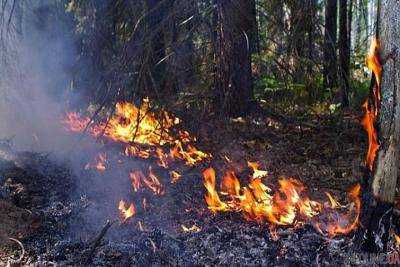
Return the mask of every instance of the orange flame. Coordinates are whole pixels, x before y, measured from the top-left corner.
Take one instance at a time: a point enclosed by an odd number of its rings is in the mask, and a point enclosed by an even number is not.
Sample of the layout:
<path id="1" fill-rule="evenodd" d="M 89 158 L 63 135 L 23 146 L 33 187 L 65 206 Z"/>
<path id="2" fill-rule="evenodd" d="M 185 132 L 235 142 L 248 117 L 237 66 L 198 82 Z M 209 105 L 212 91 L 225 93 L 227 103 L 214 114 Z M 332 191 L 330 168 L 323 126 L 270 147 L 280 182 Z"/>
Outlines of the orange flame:
<path id="1" fill-rule="evenodd" d="M 170 173 L 171 179 L 171 183 L 176 183 L 181 177 L 182 176 L 179 172 L 175 171 L 171 171 Z"/>
<path id="2" fill-rule="evenodd" d="M 210 210 L 214 212 L 223 211 L 238 212 L 242 212 L 245 218 L 259 222 L 268 222 L 274 225 L 296 225 L 302 223 L 310 223 L 318 230 L 331 236 L 349 233 L 358 225 L 361 206 L 361 201 L 359 197 L 360 185 L 357 186 L 349 192 L 349 199 L 351 203 L 349 210 L 345 212 L 339 212 L 340 208 L 337 201 L 328 193 L 331 205 L 325 205 L 317 201 L 310 200 L 305 194 L 305 187 L 300 181 L 290 178 L 289 179 L 283 178 L 279 180 L 277 192 L 273 193 L 270 187 L 266 185 L 258 178 L 251 177 L 248 187 L 241 187 L 239 180 L 233 171 L 226 172 L 222 179 L 221 186 L 222 195 L 229 197 L 222 200 L 215 189 L 216 180 L 215 171 L 212 167 L 203 171 L 204 182 L 207 192 L 205 198 Z"/>
<path id="3" fill-rule="evenodd" d="M 106 169 L 107 156 L 106 153 L 101 153 L 97 155 L 95 159 L 96 163 L 89 163 L 85 165 L 85 169 L 87 170 L 93 168 L 100 172 L 104 172 Z"/>
<path id="4" fill-rule="evenodd" d="M 362 124 L 368 135 L 368 145 L 369 143 L 368 151 L 366 157 L 366 164 L 372 172 L 373 166 L 375 160 L 376 154 L 379 148 L 378 134 L 375 126 L 378 116 L 380 108 L 381 94 L 381 88 L 382 66 L 380 62 L 379 56 L 380 46 L 379 40 L 373 38 L 371 45 L 368 55 L 366 59 L 366 64 L 369 69 L 373 72 L 375 79 L 375 84 L 373 88 L 372 97 L 373 99 L 371 104 L 371 99 L 368 98 L 363 105 L 363 107 L 365 110 L 365 115 L 362 120 Z"/>
<path id="5" fill-rule="evenodd" d="M 65 125 L 66 130 L 69 130 L 73 132 L 82 132 L 86 128 L 90 121 L 90 118 L 87 117 L 83 118 L 77 113 L 75 112 L 69 112 L 62 120 L 61 122 Z"/>
<path id="6" fill-rule="evenodd" d="M 396 234 L 395 233 L 395 238 L 397 246 L 400 246 L 400 236 Z"/>
<path id="7" fill-rule="evenodd" d="M 204 185 L 207 191 L 207 195 L 205 197 L 206 203 L 207 203 L 210 210 L 214 212 L 220 211 L 224 211 L 228 210 L 228 206 L 223 202 L 221 201 L 217 192 L 215 188 L 216 184 L 216 181 L 215 172 L 213 168 L 209 168 L 203 171 L 204 181 Z"/>
<path id="8" fill-rule="evenodd" d="M 101 122 L 97 124 L 88 126 L 90 119 L 89 117 L 82 117 L 73 111 L 69 113 L 61 120 L 67 129 L 73 132 L 81 132 L 87 128 L 89 133 L 98 138 L 102 133 L 105 137 L 117 142 L 121 142 L 126 144 L 125 155 L 146 158 L 153 156 L 159 159 L 158 163 L 161 167 L 168 168 L 168 164 L 171 158 L 183 159 L 187 165 L 193 166 L 211 157 L 211 155 L 195 148 L 191 143 L 197 140 L 186 131 L 177 131 L 177 138 L 173 134 L 172 128 L 180 123 L 180 119 L 173 116 L 164 111 L 156 113 L 152 112 L 149 100 L 145 98 L 140 108 L 138 108 L 132 104 L 127 102 L 120 102 L 116 104 L 114 115 L 106 122 Z M 159 146 L 168 145 L 173 148 L 169 154 L 165 153 Z"/>
<path id="9" fill-rule="evenodd" d="M 252 162 L 248 161 L 248 167 L 250 167 L 252 169 L 253 173 L 253 177 L 254 179 L 259 178 L 267 177 L 268 173 L 267 171 L 260 170 L 260 164 L 257 162 Z"/>
<path id="10" fill-rule="evenodd" d="M 154 194 L 158 195 L 162 195 L 164 194 L 164 190 L 163 186 L 156 175 L 154 173 L 151 167 L 149 167 L 149 172 L 148 177 L 144 177 L 143 180 L 143 181 L 148 188 L 153 191 Z"/>
<path id="11" fill-rule="evenodd" d="M 144 178 L 144 174 L 140 171 L 136 170 L 132 172 L 130 172 L 130 175 L 132 186 L 135 192 L 137 192 L 141 187 L 142 182 L 141 182 Z"/>
<path id="12" fill-rule="evenodd" d="M 351 232 L 356 229 L 359 223 L 359 220 L 361 208 L 361 203 L 360 194 L 361 186 L 358 184 L 352 188 L 349 192 L 348 196 L 351 203 L 349 209 L 346 213 L 340 213 L 335 210 L 331 210 L 327 217 L 327 221 L 323 222 L 317 222 L 316 228 L 321 232 L 325 231 L 331 236 L 342 234 L 347 234 Z M 337 202 L 335 199 L 334 201 L 336 204 Z M 321 228 L 324 224 L 323 229 Z"/>
<path id="13" fill-rule="evenodd" d="M 132 217 L 136 214 L 136 210 L 134 205 L 132 202 L 127 209 L 126 206 L 127 208 L 127 204 L 125 201 L 121 200 L 120 201 L 118 206 L 119 212 L 120 210 L 120 215 L 124 222 L 125 221 Z"/>
<path id="14" fill-rule="evenodd" d="M 156 195 L 163 195 L 164 193 L 164 188 L 162 184 L 158 178 L 154 173 L 151 167 L 149 167 L 149 172 L 147 177 L 144 175 L 142 171 L 138 170 L 133 171 L 129 173 L 131 180 L 132 186 L 135 192 L 137 192 L 142 186 L 143 185 L 147 187 L 149 189 Z"/>

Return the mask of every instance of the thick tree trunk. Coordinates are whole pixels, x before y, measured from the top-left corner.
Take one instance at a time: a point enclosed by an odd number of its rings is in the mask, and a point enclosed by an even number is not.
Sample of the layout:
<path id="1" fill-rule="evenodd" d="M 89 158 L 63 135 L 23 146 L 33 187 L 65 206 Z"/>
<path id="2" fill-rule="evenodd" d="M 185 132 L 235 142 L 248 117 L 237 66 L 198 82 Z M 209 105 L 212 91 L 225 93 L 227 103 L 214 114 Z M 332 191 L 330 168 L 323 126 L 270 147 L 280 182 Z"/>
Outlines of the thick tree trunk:
<path id="1" fill-rule="evenodd" d="M 381 21 L 380 29 L 381 41 L 381 49 L 380 56 L 383 66 L 383 73 L 381 87 L 382 94 L 381 99 L 378 129 L 380 144 L 376 159 L 371 191 L 374 199 L 366 208 L 371 211 L 366 221 L 367 238 L 365 246 L 366 250 L 379 251 L 385 250 L 389 235 L 389 231 L 391 226 L 392 212 L 398 175 L 399 163 L 400 114 L 400 62 L 395 55 L 395 51 L 400 47 L 400 29 L 399 25 L 400 17 L 400 2 L 397 0 L 387 0 L 381 2 L 381 9 L 379 13 Z"/>
<path id="2" fill-rule="evenodd" d="M 374 195 L 382 201 L 392 203 L 394 200 L 396 184 L 398 173 L 400 126 L 400 65 L 398 59 L 393 61 L 389 59 L 384 66 L 384 70 L 382 80 L 382 99 L 380 119 L 380 138 L 382 145 L 377 157 L 376 172 L 374 177 L 373 188 Z M 381 14 L 381 33 L 382 55 L 386 57 L 400 47 L 400 29 L 399 25 L 400 17 L 400 2 L 395 0 L 382 1 Z"/>
<path id="3" fill-rule="evenodd" d="M 348 14 L 347 10 L 348 0 L 339 0 L 340 5 L 339 8 L 339 56 L 340 66 L 339 70 L 341 83 L 341 90 L 342 106 L 347 107 L 349 104 L 348 94 L 349 90 L 350 60 L 349 55 L 350 54 L 350 50 L 348 36 L 349 38 L 348 27 Z"/>
<path id="4" fill-rule="evenodd" d="M 225 1 L 217 1 L 218 15 L 218 36 L 220 48 L 220 58 L 219 65 L 222 83 L 221 85 L 223 99 L 215 102 L 221 103 L 223 113 L 233 116 L 243 115 L 248 111 L 253 95 L 253 86 L 251 64 L 251 50 L 253 46 L 254 36 L 256 29 L 254 15 L 254 9 L 255 5 L 254 0 L 242 1 L 227 0 Z"/>
<path id="5" fill-rule="evenodd" d="M 337 32 L 337 0 L 327 0 L 325 8 L 325 23 L 324 46 L 324 87 L 331 89 L 336 86 L 337 78 L 337 56 L 336 52 Z"/>

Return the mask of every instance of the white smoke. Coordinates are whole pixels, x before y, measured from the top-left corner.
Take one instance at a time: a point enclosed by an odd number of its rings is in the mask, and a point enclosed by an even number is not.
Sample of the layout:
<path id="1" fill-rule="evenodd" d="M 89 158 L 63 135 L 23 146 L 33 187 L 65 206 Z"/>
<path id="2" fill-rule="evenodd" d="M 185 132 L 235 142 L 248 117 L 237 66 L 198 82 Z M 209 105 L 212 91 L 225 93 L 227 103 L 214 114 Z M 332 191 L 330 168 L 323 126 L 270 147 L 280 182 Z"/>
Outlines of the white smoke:
<path id="1" fill-rule="evenodd" d="M 67 28 L 61 23 L 54 23 L 51 13 L 51 7 L 59 1 L 14 1 L 8 1 L 6 7 L 2 12 L 1 37 L 2 46 L 0 58 L 0 139 L 11 138 L 16 148 L 26 150 L 61 150 L 71 140 L 66 140 L 59 120 L 65 109 L 66 99 L 71 79 L 68 69 L 72 64 L 75 53 L 72 39 L 68 39 Z"/>

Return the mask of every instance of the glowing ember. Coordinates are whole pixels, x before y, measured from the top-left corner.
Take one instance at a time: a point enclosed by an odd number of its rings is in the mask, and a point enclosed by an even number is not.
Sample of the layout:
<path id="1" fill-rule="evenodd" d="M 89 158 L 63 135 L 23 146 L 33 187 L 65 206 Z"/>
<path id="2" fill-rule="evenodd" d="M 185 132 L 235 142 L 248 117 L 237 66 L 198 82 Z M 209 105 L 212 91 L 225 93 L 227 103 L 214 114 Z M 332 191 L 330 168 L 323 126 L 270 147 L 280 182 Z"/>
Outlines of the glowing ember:
<path id="1" fill-rule="evenodd" d="M 375 84 L 373 88 L 373 92 L 371 96 L 373 99 L 368 98 L 365 102 L 363 106 L 365 110 L 365 115 L 362 120 L 362 124 L 368 135 L 368 141 L 369 145 L 367 154 L 366 159 L 366 165 L 372 170 L 376 155 L 379 148 L 378 134 L 375 125 L 380 109 L 381 91 L 380 84 L 381 86 L 382 66 L 379 57 L 380 45 L 379 40 L 373 39 L 366 61 L 367 67 L 373 72 L 375 79 Z"/>
<path id="2" fill-rule="evenodd" d="M 120 215 L 123 221 L 124 221 L 130 218 L 135 215 L 136 211 L 135 207 L 133 203 L 130 204 L 128 208 L 126 207 L 128 206 L 126 202 L 122 200 L 119 202 L 118 209 L 120 211 Z"/>
<path id="3" fill-rule="evenodd" d="M 106 170 L 106 166 L 107 158 L 106 153 L 101 153 L 95 157 L 95 163 L 89 163 L 85 165 L 85 168 L 86 170 L 94 168 L 95 170 L 96 168 L 99 172 L 103 172 Z"/>
<path id="4" fill-rule="evenodd" d="M 268 222 L 274 225 L 296 225 L 305 223 L 309 223 L 322 233 L 332 236 L 339 234 L 346 234 L 355 229 L 359 222 L 359 215 L 361 207 L 361 202 L 359 197 L 360 189 L 359 184 L 349 192 L 349 199 L 351 203 L 346 211 L 338 210 L 343 207 L 329 194 L 330 204 L 326 203 L 321 203 L 309 199 L 305 194 L 305 188 L 301 182 L 295 179 L 283 179 L 279 180 L 279 187 L 277 192 L 273 193 L 271 189 L 258 178 L 248 177 L 251 179 L 248 187 L 242 187 L 234 172 L 230 171 L 226 172 L 222 179 L 221 186 L 221 195 L 225 197 L 222 200 L 216 190 L 216 178 L 214 169 L 210 168 L 203 171 L 204 182 L 207 192 L 205 198 L 210 210 L 214 212 L 222 211 L 241 212 L 247 219 L 259 222 Z"/>
<path id="5" fill-rule="evenodd" d="M 186 227 L 185 225 L 181 225 L 181 227 L 184 232 L 188 232 L 197 233 L 201 231 L 201 227 L 200 229 L 197 225 L 194 225 L 190 227 Z"/>
<path id="6" fill-rule="evenodd" d="M 171 171 L 170 173 L 171 179 L 171 183 L 176 183 L 181 177 L 182 176 L 179 172 L 175 171 Z"/>

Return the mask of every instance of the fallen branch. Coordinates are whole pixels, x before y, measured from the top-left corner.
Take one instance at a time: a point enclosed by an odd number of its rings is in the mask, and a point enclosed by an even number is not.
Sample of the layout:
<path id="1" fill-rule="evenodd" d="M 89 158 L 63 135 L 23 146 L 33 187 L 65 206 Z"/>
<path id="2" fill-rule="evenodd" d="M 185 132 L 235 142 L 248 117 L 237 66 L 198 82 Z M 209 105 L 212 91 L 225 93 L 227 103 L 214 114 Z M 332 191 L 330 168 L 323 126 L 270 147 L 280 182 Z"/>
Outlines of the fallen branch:
<path id="1" fill-rule="evenodd" d="M 88 264 L 91 262 L 94 255 L 95 251 L 99 245 L 100 245 L 101 241 L 109 229 L 114 223 L 116 221 L 107 220 L 106 224 L 105 224 L 101 230 L 95 238 L 92 243 L 89 251 L 84 258 L 84 264 Z"/>

